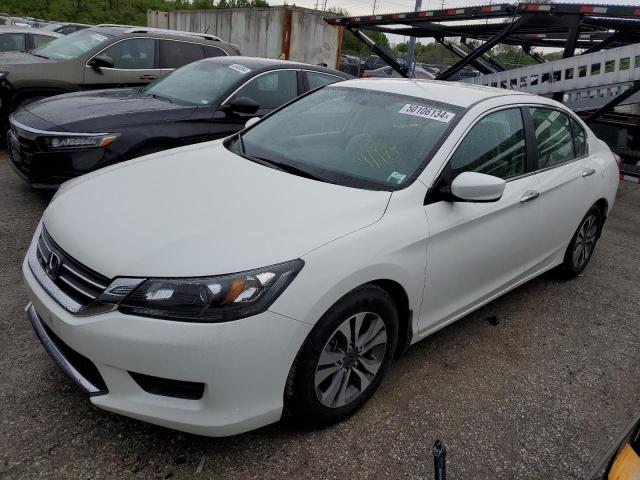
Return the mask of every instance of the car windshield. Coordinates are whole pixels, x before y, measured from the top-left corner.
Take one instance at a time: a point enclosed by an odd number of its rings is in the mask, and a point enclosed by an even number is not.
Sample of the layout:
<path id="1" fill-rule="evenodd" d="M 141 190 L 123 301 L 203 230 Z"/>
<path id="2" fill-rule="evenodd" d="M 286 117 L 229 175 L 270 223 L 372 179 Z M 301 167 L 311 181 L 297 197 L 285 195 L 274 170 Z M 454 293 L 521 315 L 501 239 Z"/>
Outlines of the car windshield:
<path id="1" fill-rule="evenodd" d="M 54 40 L 44 46 L 33 51 L 33 54 L 47 58 L 61 60 L 77 58 L 87 52 L 105 43 L 112 36 L 104 33 L 90 30 L 81 30 Z"/>
<path id="2" fill-rule="evenodd" d="M 364 89 L 333 86 L 328 87 L 306 96 L 263 120 L 241 136 L 245 156 L 287 167 L 312 174 L 316 178 L 334 183 L 361 188 L 391 190 L 402 188 L 410 183 L 430 159 L 439 141 L 462 115 L 462 108 L 436 101 Z"/>
<path id="3" fill-rule="evenodd" d="M 176 103 L 190 105 L 206 105 L 215 101 L 250 71 L 245 66 L 234 64 L 228 65 L 207 60 L 203 60 L 184 66 L 148 85 L 143 91 L 148 94 L 155 95 L 166 98 Z"/>

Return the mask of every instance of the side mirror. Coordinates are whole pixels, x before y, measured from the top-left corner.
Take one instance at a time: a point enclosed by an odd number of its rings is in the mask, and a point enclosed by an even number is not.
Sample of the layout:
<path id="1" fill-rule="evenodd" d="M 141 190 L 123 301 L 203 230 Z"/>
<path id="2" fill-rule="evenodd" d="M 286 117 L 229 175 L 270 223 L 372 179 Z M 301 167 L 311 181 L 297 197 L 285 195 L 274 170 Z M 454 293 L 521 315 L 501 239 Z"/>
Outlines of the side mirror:
<path id="1" fill-rule="evenodd" d="M 250 127 L 257 123 L 260 119 L 259 117 L 251 117 L 253 118 L 248 119 L 246 123 L 245 124 L 245 129 Z"/>
<path id="2" fill-rule="evenodd" d="M 114 68 L 114 60 L 110 57 L 106 55 L 97 55 L 88 61 L 88 65 L 93 68 L 97 70 L 101 68 Z"/>
<path id="3" fill-rule="evenodd" d="M 248 97 L 239 97 L 234 99 L 229 103 L 222 107 L 223 111 L 228 112 L 249 114 L 253 114 L 260 108 L 259 104 L 252 99 Z"/>
<path id="4" fill-rule="evenodd" d="M 503 195 L 506 183 L 503 179 L 493 176 L 475 172 L 463 172 L 456 177 L 451 184 L 451 192 L 455 198 L 463 201 L 476 202 L 489 202 L 499 200 Z"/>

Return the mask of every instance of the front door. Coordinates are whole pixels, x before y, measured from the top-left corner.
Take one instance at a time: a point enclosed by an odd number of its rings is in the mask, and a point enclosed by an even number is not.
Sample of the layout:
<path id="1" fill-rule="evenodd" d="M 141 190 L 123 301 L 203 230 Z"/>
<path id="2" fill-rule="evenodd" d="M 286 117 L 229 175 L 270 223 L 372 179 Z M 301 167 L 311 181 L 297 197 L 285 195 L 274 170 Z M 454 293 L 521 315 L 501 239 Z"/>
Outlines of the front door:
<path id="1" fill-rule="evenodd" d="M 425 334 L 443 324 L 460 316 L 493 297 L 522 278 L 528 258 L 533 234 L 537 227 L 539 216 L 538 206 L 534 200 L 539 185 L 535 175 L 528 174 L 527 149 L 521 108 L 509 108 L 488 113 L 474 124 L 451 157 L 445 171 L 451 180 L 466 170 L 497 176 L 506 180 L 505 192 L 498 201 L 481 203 L 458 201 L 436 201 L 425 206 L 429 230 L 427 249 L 426 281 L 420 319 L 421 334 Z"/>
<path id="2" fill-rule="evenodd" d="M 112 59 L 114 63 L 113 68 L 96 68 L 85 65 L 84 70 L 84 88 L 90 89 L 128 87 L 144 85 L 158 78 L 160 70 L 156 66 L 156 40 L 149 38 L 129 38 L 117 42 L 96 54 L 106 56 Z"/>

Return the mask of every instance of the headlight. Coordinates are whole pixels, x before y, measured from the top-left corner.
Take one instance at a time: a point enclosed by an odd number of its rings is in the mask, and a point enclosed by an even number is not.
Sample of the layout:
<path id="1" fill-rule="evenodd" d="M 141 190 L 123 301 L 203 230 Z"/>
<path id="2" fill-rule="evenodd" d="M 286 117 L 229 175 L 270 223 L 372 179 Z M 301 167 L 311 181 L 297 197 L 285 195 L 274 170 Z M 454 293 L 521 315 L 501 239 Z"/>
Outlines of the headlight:
<path id="1" fill-rule="evenodd" d="M 120 303 L 118 308 L 122 313 L 176 320 L 203 322 L 223 322 L 238 319 L 263 312 L 270 306 L 297 274 L 305 263 L 301 259 L 255 270 L 220 276 L 196 278 L 175 279 L 167 278 L 147 279 L 134 290 Z"/>
<path id="2" fill-rule="evenodd" d="M 101 135 L 91 136 L 87 135 L 79 136 L 57 136 L 45 137 L 44 140 L 47 146 L 54 149 L 59 148 L 90 147 L 105 147 L 114 141 L 118 136 L 118 134 L 109 134 L 105 135 Z"/>

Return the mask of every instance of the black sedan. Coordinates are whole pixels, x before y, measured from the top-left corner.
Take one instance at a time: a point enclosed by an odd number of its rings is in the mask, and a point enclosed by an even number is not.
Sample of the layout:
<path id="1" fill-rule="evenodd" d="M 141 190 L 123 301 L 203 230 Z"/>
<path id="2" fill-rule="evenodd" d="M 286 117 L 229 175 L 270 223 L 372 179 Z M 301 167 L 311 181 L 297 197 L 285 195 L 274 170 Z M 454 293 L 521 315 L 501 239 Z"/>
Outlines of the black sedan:
<path id="1" fill-rule="evenodd" d="M 248 57 L 215 57 L 191 63 L 144 87 L 132 89 L 115 89 L 67 94 L 49 98 L 29 104 L 11 115 L 7 143 L 11 162 L 18 174 L 36 188 L 54 188 L 64 181 L 108 165 L 174 147 L 221 138 L 241 130 L 249 118 L 263 116 L 305 92 L 320 86 L 351 78 L 348 74 L 326 68 L 299 63 Z"/>

